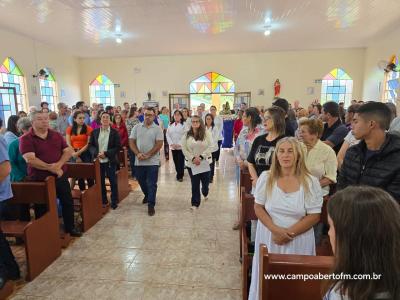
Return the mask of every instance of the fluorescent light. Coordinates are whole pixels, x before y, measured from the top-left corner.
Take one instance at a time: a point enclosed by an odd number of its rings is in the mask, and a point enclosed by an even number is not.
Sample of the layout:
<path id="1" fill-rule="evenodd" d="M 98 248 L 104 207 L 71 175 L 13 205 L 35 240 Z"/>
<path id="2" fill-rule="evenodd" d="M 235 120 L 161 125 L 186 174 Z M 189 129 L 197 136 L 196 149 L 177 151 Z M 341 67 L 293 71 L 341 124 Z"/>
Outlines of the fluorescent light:
<path id="1" fill-rule="evenodd" d="M 118 37 L 117 39 L 116 37 L 116 41 L 119 45 L 120 44 L 122 43 L 122 39 Z"/>
<path id="2" fill-rule="evenodd" d="M 267 28 L 264 32 L 265 37 L 266 36 L 269 36 L 271 33 L 272 32 L 268 29 Z"/>

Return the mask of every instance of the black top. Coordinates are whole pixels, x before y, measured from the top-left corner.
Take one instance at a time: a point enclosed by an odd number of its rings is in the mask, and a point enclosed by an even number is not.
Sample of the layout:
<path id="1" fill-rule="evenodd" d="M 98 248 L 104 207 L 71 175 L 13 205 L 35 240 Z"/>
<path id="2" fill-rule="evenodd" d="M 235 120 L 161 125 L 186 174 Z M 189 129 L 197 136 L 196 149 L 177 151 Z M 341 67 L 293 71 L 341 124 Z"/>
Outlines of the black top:
<path id="1" fill-rule="evenodd" d="M 324 124 L 324 129 L 323 133 L 321 137 L 321 141 L 329 141 L 334 145 L 333 149 L 337 155 L 344 141 L 344 139 L 348 133 L 348 128 L 347 130 L 346 126 L 341 123 L 340 119 L 339 119 L 330 127 L 329 128 L 327 123 Z"/>
<path id="2" fill-rule="evenodd" d="M 110 127 L 110 131 L 108 144 L 107 151 L 104 152 L 105 156 L 108 158 L 110 163 L 114 163 L 117 164 L 119 163 L 118 156 L 119 151 L 123 148 L 121 146 L 119 132 L 115 129 Z M 93 158 L 96 158 L 99 152 L 99 145 L 98 141 L 100 132 L 100 128 L 96 128 L 98 129 L 94 129 L 90 137 L 88 150 L 91 154 Z"/>
<path id="3" fill-rule="evenodd" d="M 374 151 L 368 150 L 364 139 L 360 143 L 349 148 L 346 153 L 342 166 L 339 173 L 338 180 L 337 189 L 340 190 L 352 185 L 367 185 L 381 188 L 389 192 L 400 204 L 400 137 L 393 134 L 388 133 L 384 143 L 378 151 Z"/>
<path id="4" fill-rule="evenodd" d="M 295 130 L 296 130 L 293 126 L 291 122 L 287 117 L 285 120 L 285 136 L 290 137 L 288 136 L 294 137 L 295 135 Z"/>
<path id="5" fill-rule="evenodd" d="M 266 138 L 267 134 L 264 134 L 257 137 L 253 142 L 251 150 L 247 159 L 248 162 L 254 165 L 258 176 L 264 171 L 269 171 L 272 160 L 272 155 L 275 149 L 276 143 L 285 136 L 281 136 L 272 141 L 267 141 Z"/>

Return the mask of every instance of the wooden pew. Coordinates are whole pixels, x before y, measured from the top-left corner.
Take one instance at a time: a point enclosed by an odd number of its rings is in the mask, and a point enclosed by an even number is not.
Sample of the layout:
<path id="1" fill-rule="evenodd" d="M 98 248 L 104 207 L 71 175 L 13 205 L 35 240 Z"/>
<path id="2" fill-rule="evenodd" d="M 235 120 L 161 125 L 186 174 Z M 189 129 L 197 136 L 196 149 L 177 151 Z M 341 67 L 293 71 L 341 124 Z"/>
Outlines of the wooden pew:
<path id="1" fill-rule="evenodd" d="M 247 230 L 245 224 L 252 220 L 258 220 L 254 210 L 254 197 L 246 192 L 244 187 L 242 187 L 241 202 L 241 219 L 243 222 L 240 229 L 240 247 L 241 245 L 240 253 L 242 261 L 242 294 L 243 300 L 248 300 L 248 292 L 250 280 L 249 273 L 251 269 L 252 262 L 253 256 L 249 251 L 248 246 L 250 239 L 247 234 Z"/>
<path id="2" fill-rule="evenodd" d="M 129 178 L 128 180 L 129 175 L 128 166 L 129 166 L 127 153 L 127 149 L 124 147 L 119 153 L 119 162 L 120 168 L 117 172 L 118 197 L 119 201 L 120 202 L 128 196 L 131 191 L 131 187 L 129 183 Z"/>
<path id="3" fill-rule="evenodd" d="M 15 287 L 15 283 L 12 281 L 7 281 L 3 288 L 1 289 L 0 290 L 0 299 L 8 299 L 8 297 L 12 295 L 14 291 Z"/>
<path id="4" fill-rule="evenodd" d="M 260 254 L 259 291 L 260 299 L 277 300 L 285 299 L 308 300 L 318 300 L 322 299 L 322 286 L 323 280 L 279 280 L 273 279 L 267 280 L 263 275 L 268 274 L 330 274 L 334 263 L 334 258 L 329 256 L 314 256 L 298 255 L 276 254 L 269 254 L 266 245 L 260 245 Z"/>
<path id="5" fill-rule="evenodd" d="M 72 195 L 74 202 L 78 202 L 78 207 L 80 207 L 82 218 L 82 231 L 86 232 L 102 218 L 103 214 L 100 177 L 100 165 L 99 160 L 95 159 L 94 163 L 67 163 L 67 168 L 66 175 L 70 178 L 75 178 L 77 179 L 81 178 L 86 179 L 90 178 L 95 180 L 95 184 L 84 191 L 77 189 L 72 190 Z"/>
<path id="6" fill-rule="evenodd" d="M 240 179 L 239 190 L 239 194 L 241 194 L 241 188 L 244 187 L 246 192 L 249 193 L 251 192 L 252 187 L 252 183 L 251 179 L 250 174 L 247 168 L 243 170 L 240 170 Z"/>
<path id="7" fill-rule="evenodd" d="M 28 204 L 32 203 L 39 204 L 45 204 L 49 210 L 43 216 L 38 219 L 33 220 L 29 222 L 15 221 L 2 221 L 1 226 L 3 231 L 6 236 L 17 237 L 23 238 L 25 244 L 25 248 L 27 264 L 27 281 L 33 280 L 36 277 L 61 255 L 61 245 L 58 216 L 57 211 L 56 198 L 55 181 L 54 177 L 50 176 L 43 182 L 22 182 L 12 183 L 13 198 L 9 202 L 13 204 Z"/>

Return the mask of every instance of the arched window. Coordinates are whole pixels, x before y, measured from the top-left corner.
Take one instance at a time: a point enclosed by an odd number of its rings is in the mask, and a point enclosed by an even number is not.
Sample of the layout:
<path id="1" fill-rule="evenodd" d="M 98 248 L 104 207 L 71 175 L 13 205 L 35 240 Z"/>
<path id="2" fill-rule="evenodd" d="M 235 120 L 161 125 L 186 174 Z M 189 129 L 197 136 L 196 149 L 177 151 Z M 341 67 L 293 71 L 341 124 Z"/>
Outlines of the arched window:
<path id="1" fill-rule="evenodd" d="M 90 92 L 90 101 L 91 103 L 95 102 L 99 104 L 101 103 L 105 106 L 115 106 L 114 86 L 113 82 L 105 75 L 103 74 L 99 74 L 90 84 L 89 90 Z"/>
<path id="2" fill-rule="evenodd" d="M 55 111 L 56 106 L 58 102 L 58 95 L 56 81 L 53 74 L 46 68 L 43 70 L 45 70 L 48 76 L 46 77 L 40 77 L 39 80 L 40 87 L 41 99 L 42 102 L 46 102 L 49 104 L 49 108 L 51 111 Z"/>
<path id="3" fill-rule="evenodd" d="M 27 106 L 26 97 L 25 78 L 21 70 L 11 57 L 7 57 L 4 61 L 0 68 L 0 87 L 11 87 L 15 88 L 16 96 L 18 111 L 24 110 Z M 7 106 L 0 109 L 4 111 L 8 110 L 8 105 L 4 103 L 11 103 L 6 101 L 6 102 L 0 104 L 1 105 L 5 105 Z M 12 106 L 9 110 L 11 111 Z M 14 110 L 12 113 L 15 114 Z"/>
<path id="4" fill-rule="evenodd" d="M 190 93 L 198 94 L 211 93 L 218 93 L 222 94 L 227 93 L 235 93 L 235 86 L 233 81 L 229 79 L 222 75 L 215 72 L 210 72 L 205 74 L 194 80 L 190 84 Z"/>
<path id="5" fill-rule="evenodd" d="M 333 101 L 338 103 L 343 101 L 346 107 L 350 105 L 352 98 L 353 81 L 349 75 L 341 68 L 334 69 L 324 77 L 322 81 L 321 94 L 321 104 L 324 104 L 326 102 Z"/>
<path id="6" fill-rule="evenodd" d="M 218 73 L 214 72 L 210 72 L 205 74 L 190 82 L 190 103 L 191 109 L 195 112 L 197 107 L 204 102 L 207 111 L 211 105 L 215 105 L 218 110 L 222 110 L 224 104 L 228 102 L 231 108 L 233 108 L 234 101 L 235 85 L 233 81 Z"/>
<path id="7" fill-rule="evenodd" d="M 397 67 L 394 71 L 385 72 L 384 77 L 384 79 L 382 99 L 383 102 L 389 102 L 396 103 L 396 101 L 398 94 L 397 90 L 400 88 L 400 71 L 399 67 Z M 394 62 L 393 62 L 396 66 L 399 66 L 398 58 L 398 56 L 394 57 Z"/>

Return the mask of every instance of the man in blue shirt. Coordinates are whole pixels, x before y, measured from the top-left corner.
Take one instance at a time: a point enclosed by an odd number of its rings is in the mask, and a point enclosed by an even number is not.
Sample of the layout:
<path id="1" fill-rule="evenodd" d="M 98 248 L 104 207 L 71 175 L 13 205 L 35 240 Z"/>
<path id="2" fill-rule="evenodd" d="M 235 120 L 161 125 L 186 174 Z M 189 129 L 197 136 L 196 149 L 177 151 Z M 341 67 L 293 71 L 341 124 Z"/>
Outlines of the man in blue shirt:
<path id="1" fill-rule="evenodd" d="M 1 222 L 3 213 L 7 202 L 13 196 L 11 188 L 10 175 L 11 170 L 11 166 L 9 160 L 6 142 L 2 136 L 0 136 L 0 222 Z M 16 262 L 8 243 L 0 227 L 0 289 L 4 286 L 7 280 L 10 279 L 14 280 L 20 278 L 20 273 L 18 265 Z"/>

